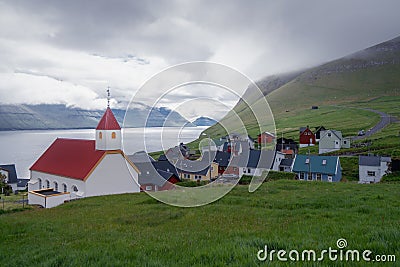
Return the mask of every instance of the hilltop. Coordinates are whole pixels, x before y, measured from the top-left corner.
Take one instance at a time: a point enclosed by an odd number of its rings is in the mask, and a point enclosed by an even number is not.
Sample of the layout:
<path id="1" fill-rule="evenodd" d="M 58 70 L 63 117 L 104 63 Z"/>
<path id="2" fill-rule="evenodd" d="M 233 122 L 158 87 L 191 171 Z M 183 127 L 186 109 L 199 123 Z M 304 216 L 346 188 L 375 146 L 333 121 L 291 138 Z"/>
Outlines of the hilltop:
<path id="1" fill-rule="evenodd" d="M 349 134 L 355 134 L 360 127 L 372 127 L 376 116 L 372 113 L 368 113 L 347 110 L 343 107 L 373 108 L 387 112 L 400 118 L 400 110 L 399 106 L 400 96 L 400 37 L 393 39 L 365 49 L 319 66 L 296 72 L 269 76 L 257 83 L 267 100 L 274 115 L 278 131 L 292 132 L 299 127 L 301 122 L 318 125 L 322 119 L 319 115 L 335 112 L 337 116 L 332 116 L 321 121 L 338 129 L 342 128 L 341 121 L 344 125 L 349 124 Z M 251 112 L 251 108 L 241 100 L 234 108 L 220 123 L 235 124 L 233 112 L 237 113 L 243 120 L 251 135 L 257 134 L 257 122 Z M 252 98 L 254 88 L 250 86 L 242 98 L 248 101 L 251 107 L 257 106 L 257 101 Z M 222 127 L 218 124 L 206 130 L 209 135 L 223 135 Z M 356 121 L 351 116 L 357 116 L 363 113 L 366 118 Z M 321 108 L 311 114 L 310 107 L 317 106 Z M 368 117 L 372 120 L 367 124 Z M 338 109 L 339 104 L 344 108 Z M 299 115 L 302 119 L 296 120 Z"/>

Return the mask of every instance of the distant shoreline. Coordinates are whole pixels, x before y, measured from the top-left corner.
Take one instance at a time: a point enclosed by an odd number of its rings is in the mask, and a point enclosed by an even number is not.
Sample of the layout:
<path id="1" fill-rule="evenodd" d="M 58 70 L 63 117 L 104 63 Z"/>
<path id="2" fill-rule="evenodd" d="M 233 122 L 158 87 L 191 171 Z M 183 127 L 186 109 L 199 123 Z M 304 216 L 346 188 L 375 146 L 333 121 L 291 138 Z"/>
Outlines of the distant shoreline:
<path id="1" fill-rule="evenodd" d="M 35 128 L 15 129 L 0 129 L 0 132 L 13 131 L 45 131 L 64 130 L 95 130 L 95 128 L 91 127 L 80 127 L 78 128 Z M 125 128 L 162 128 L 175 128 L 180 126 L 149 126 L 147 127 L 122 127 Z M 207 127 L 211 127 L 207 125 L 200 125 L 198 126 L 195 125 L 191 126 L 184 126 L 188 128 Z"/>

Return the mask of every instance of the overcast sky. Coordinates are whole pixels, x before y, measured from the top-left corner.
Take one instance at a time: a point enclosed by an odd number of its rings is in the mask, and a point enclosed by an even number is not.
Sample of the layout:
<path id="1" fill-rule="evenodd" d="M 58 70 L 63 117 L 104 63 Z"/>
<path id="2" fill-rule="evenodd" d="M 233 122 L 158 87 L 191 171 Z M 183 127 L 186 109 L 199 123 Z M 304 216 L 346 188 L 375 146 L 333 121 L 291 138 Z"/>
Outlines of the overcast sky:
<path id="1" fill-rule="evenodd" d="M 169 66 L 189 61 L 211 61 L 229 65 L 256 80 L 268 75 L 311 66 L 340 57 L 400 35 L 400 1 L 318 1 L 271 1 L 113 1 L 22 1 L 0 1 L 0 103 L 60 103 L 87 108 L 105 108 L 106 87 L 111 86 L 113 107 L 124 107 L 138 88 L 155 73 Z M 202 104 L 203 109 L 191 108 L 189 117 L 204 115 L 219 117 L 211 108 L 215 103 Z M 218 110 L 225 106 L 228 110 L 236 100 L 228 95 L 224 104 L 224 94 L 220 93 Z M 180 106 L 180 93 L 175 92 L 171 101 L 160 101 L 170 107 Z M 192 91 L 187 88 L 182 95 L 186 102 Z M 215 92 L 215 87 L 207 91 L 211 98 Z M 194 98 L 197 91 L 193 90 Z"/>

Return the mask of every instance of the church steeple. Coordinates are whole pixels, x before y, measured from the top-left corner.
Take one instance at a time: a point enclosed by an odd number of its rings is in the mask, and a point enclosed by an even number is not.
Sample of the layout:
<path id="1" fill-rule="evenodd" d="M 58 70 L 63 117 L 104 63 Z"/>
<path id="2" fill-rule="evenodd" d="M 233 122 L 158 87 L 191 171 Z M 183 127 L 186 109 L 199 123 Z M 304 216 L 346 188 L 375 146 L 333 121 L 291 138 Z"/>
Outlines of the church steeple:
<path id="1" fill-rule="evenodd" d="M 121 128 L 109 106 L 110 98 L 110 91 L 108 87 L 107 92 L 107 108 L 104 114 L 98 124 L 96 128 L 96 150 L 121 150 Z"/>

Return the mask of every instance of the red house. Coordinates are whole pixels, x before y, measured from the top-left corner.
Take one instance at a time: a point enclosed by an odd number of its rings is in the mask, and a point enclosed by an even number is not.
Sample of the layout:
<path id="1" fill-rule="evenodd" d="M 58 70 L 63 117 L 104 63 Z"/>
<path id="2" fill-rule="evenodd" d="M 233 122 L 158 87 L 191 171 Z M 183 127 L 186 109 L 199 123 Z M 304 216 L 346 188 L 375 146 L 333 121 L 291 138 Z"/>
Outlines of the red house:
<path id="1" fill-rule="evenodd" d="M 272 143 L 275 139 L 275 135 L 271 133 L 266 131 L 267 132 L 264 132 L 258 135 L 258 144 L 263 145 L 267 144 L 268 143 Z"/>
<path id="2" fill-rule="evenodd" d="M 300 129 L 299 138 L 300 147 L 314 146 L 316 143 L 316 139 L 315 135 L 309 128 L 309 126 L 305 127 L 301 127 Z"/>

